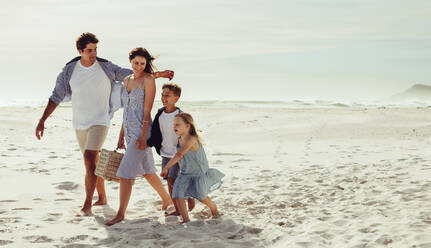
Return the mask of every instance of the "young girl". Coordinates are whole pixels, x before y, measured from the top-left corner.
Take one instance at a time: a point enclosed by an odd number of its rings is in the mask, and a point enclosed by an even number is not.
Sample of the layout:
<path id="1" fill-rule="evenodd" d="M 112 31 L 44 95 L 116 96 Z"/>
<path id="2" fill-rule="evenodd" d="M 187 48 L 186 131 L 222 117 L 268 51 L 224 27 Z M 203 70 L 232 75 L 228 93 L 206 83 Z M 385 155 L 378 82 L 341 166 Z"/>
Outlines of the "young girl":
<path id="1" fill-rule="evenodd" d="M 187 113 L 181 112 L 175 116 L 174 123 L 174 131 L 179 137 L 177 148 L 177 152 L 173 158 L 168 163 L 160 175 L 164 178 L 168 173 L 168 169 L 178 162 L 180 166 L 180 172 L 174 184 L 172 196 L 183 219 L 182 223 L 189 222 L 190 220 L 185 204 L 184 198 L 194 197 L 209 207 L 213 217 L 218 217 L 219 214 L 216 206 L 207 195 L 210 190 L 214 190 L 220 187 L 222 178 L 224 174 L 213 168 L 209 168 L 204 149 L 200 141 L 192 116 Z"/>
<path id="2" fill-rule="evenodd" d="M 147 147 L 147 141 L 151 132 L 151 120 L 150 115 L 154 100 L 156 91 L 152 65 L 153 58 L 145 48 L 135 48 L 129 54 L 129 59 L 134 73 L 124 79 L 124 88 L 121 96 L 121 100 L 124 107 L 123 118 L 123 124 L 120 133 L 118 144 L 118 148 L 125 148 L 124 139 L 126 139 L 127 144 L 127 148 L 116 175 L 120 178 L 120 205 L 116 217 L 105 224 L 112 225 L 123 220 L 125 216 L 125 212 L 131 195 L 132 187 L 134 180 L 137 175 L 143 175 L 153 188 L 157 191 L 163 202 L 162 209 L 165 210 L 172 202 L 171 198 L 164 188 L 159 177 L 155 174 L 156 170 L 152 153 L 151 148 Z"/>

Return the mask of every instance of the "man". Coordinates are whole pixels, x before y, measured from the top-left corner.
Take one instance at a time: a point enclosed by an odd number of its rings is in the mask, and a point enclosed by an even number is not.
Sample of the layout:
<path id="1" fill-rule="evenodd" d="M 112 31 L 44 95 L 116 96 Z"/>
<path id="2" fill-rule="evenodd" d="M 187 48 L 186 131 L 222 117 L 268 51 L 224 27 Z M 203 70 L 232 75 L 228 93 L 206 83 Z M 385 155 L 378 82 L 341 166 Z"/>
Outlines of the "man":
<path id="1" fill-rule="evenodd" d="M 91 215 L 92 200 L 95 189 L 97 188 L 99 198 L 93 205 L 103 205 L 107 204 L 104 182 L 102 178 L 97 177 L 94 173 L 98 159 L 98 155 L 106 137 L 113 113 L 118 109 L 118 104 L 115 104 L 114 89 L 121 85 L 121 81 L 128 75 L 133 73 L 131 70 L 120 67 L 104 59 L 97 57 L 97 48 L 98 40 L 94 34 L 90 33 L 84 33 L 77 38 L 76 46 L 80 55 L 67 63 L 60 74 L 58 75 L 55 87 L 42 116 L 35 130 L 37 139 L 42 138 L 44 131 L 44 125 L 46 120 L 60 103 L 65 100 L 71 98 L 72 102 L 73 120 L 73 126 L 76 132 L 76 136 L 83 155 L 86 171 L 85 182 L 86 198 L 83 206 L 81 210 L 84 216 Z M 168 70 L 154 73 L 155 78 L 162 77 L 172 79 L 174 72 Z"/>

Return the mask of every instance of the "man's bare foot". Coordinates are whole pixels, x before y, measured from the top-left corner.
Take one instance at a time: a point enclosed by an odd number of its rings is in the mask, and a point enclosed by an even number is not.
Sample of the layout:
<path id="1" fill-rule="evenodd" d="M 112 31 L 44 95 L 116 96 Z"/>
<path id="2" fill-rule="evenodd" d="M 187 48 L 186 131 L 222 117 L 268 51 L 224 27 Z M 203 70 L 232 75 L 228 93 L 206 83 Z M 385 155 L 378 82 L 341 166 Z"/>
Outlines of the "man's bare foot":
<path id="1" fill-rule="evenodd" d="M 102 205 L 106 205 L 107 203 L 107 202 L 106 198 L 100 198 L 92 205 L 95 206 Z"/>
<path id="2" fill-rule="evenodd" d="M 169 206 L 173 204 L 172 200 L 170 199 L 167 201 L 163 201 L 162 206 L 162 210 L 166 210 Z"/>
<path id="3" fill-rule="evenodd" d="M 110 226 L 111 226 L 117 223 L 122 221 L 123 219 L 124 221 L 124 216 L 118 216 L 118 215 L 111 220 L 109 222 L 105 223 L 105 225 Z"/>
<path id="4" fill-rule="evenodd" d="M 80 214 L 75 215 L 78 217 L 83 216 L 88 216 L 92 215 L 91 206 L 91 205 L 89 206 L 85 206 L 80 210 Z"/>
<path id="5" fill-rule="evenodd" d="M 192 198 L 188 198 L 187 202 L 188 204 L 188 210 L 191 211 L 195 208 L 195 200 Z"/>
<path id="6" fill-rule="evenodd" d="M 174 211 L 170 213 L 166 212 L 165 211 L 165 216 L 180 216 L 180 213 L 176 211 Z"/>

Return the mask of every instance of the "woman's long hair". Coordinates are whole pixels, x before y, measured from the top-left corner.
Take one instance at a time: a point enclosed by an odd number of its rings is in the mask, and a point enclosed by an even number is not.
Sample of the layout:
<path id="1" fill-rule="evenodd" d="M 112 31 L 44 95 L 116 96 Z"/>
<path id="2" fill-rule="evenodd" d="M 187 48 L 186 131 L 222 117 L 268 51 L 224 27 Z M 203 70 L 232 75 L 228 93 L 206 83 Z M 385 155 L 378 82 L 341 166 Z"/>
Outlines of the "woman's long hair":
<path id="1" fill-rule="evenodd" d="M 129 53 L 129 59 L 130 61 L 134 59 L 136 56 L 140 56 L 145 58 L 147 62 L 144 71 L 148 73 L 153 73 L 154 71 L 154 67 L 152 63 L 152 62 L 155 58 L 144 48 L 142 47 L 138 47 L 134 49 Z"/>
<path id="2" fill-rule="evenodd" d="M 194 123 L 194 121 L 191 115 L 187 113 L 183 112 L 181 112 L 174 116 L 181 118 L 186 124 L 190 124 L 190 126 L 189 135 L 190 135 L 197 138 L 200 143 L 202 144 L 202 140 L 200 136 L 198 135 L 196 127 Z"/>

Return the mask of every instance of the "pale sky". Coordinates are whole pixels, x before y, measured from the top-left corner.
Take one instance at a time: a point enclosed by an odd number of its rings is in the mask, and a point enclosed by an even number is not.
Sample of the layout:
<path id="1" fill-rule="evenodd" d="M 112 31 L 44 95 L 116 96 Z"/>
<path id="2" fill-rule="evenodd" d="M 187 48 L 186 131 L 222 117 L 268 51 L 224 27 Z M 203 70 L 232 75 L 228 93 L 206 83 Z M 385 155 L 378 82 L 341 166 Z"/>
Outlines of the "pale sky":
<path id="1" fill-rule="evenodd" d="M 409 87 L 415 83 L 431 83 L 431 1 L 423 0 L 400 1 L 360 0 L 243 0 L 217 1 L 197 0 L 175 1 L 162 0 L 156 1 L 114 1 L 17 0 L 3 2 L 0 11 L 0 29 L 2 33 L 0 43 L 1 92 L 0 99 L 47 99 L 54 86 L 56 77 L 65 63 L 77 55 L 75 40 L 83 32 L 94 32 L 99 39 L 98 55 L 124 67 L 129 67 L 127 55 L 130 50 L 139 46 L 145 47 L 154 55 L 160 55 L 155 64 L 159 70 L 171 69 L 176 72 L 175 82 L 183 86 L 183 100 L 285 100 L 312 97 L 327 99 L 349 99 L 353 100 L 385 98 Z M 157 80 L 159 89 L 165 80 Z"/>

